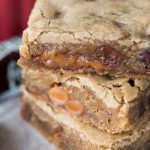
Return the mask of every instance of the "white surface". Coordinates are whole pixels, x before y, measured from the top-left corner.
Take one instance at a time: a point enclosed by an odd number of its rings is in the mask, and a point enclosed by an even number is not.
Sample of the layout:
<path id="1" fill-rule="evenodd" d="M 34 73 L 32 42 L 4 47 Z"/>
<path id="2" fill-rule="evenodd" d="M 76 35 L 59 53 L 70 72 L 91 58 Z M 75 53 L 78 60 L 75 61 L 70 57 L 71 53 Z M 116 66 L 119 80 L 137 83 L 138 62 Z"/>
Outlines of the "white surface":
<path id="1" fill-rule="evenodd" d="M 19 104 L 18 100 L 11 100 L 11 101 L 0 104 L 0 150 L 56 150 L 56 149 L 53 145 L 48 143 L 35 129 L 30 126 L 31 125 L 22 120 L 19 113 Z"/>

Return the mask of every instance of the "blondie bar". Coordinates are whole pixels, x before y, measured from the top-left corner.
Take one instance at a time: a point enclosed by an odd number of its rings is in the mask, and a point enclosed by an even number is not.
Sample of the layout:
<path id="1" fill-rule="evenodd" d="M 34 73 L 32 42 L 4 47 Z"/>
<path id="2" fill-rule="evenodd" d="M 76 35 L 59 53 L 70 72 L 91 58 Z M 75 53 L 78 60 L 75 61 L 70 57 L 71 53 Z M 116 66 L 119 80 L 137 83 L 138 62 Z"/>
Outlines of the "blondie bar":
<path id="1" fill-rule="evenodd" d="M 132 131 L 127 133 L 121 134 L 111 135 L 106 133 L 102 131 L 97 130 L 94 128 L 90 126 L 85 125 L 79 122 L 77 122 L 72 118 L 67 115 L 59 114 L 55 112 L 42 102 L 38 102 L 33 100 L 32 97 L 24 97 L 22 101 L 22 116 L 28 121 L 33 124 L 33 126 L 40 130 L 41 133 L 51 142 L 55 143 L 58 147 L 61 150 L 149 150 L 150 148 L 150 121 L 149 121 L 145 124 L 139 128 L 136 128 Z"/>
<path id="2" fill-rule="evenodd" d="M 85 123 L 85 124 L 89 124 L 99 129 L 104 130 L 111 133 L 118 133 L 125 132 L 134 128 L 138 124 L 142 124 L 147 121 L 148 118 L 150 105 L 149 103 L 150 93 L 150 80 L 143 79 L 119 78 L 114 78 L 107 76 L 103 76 L 87 74 L 75 74 L 71 72 L 64 72 L 63 74 L 59 72 L 55 72 L 51 70 L 43 68 L 39 66 L 32 64 L 32 67 L 24 62 L 19 64 L 24 68 L 22 72 L 22 76 L 24 80 L 24 88 L 23 92 L 25 91 L 31 94 L 38 100 L 47 103 L 54 109 L 61 113 L 65 112 L 74 116 L 78 120 Z M 79 110 L 73 110 L 72 102 Z M 145 121 L 145 116 L 147 116 Z"/>
<path id="3" fill-rule="evenodd" d="M 125 2 L 121 0 L 113 1 L 115 0 L 64 0 L 37 0 L 37 1 L 30 17 L 28 24 L 28 28 L 24 31 L 23 38 L 23 44 L 20 49 L 20 53 L 22 57 L 29 58 L 41 64 L 50 69 L 59 70 L 61 69 L 87 73 L 96 73 L 101 75 L 108 74 L 118 77 L 118 76 L 125 77 L 150 78 L 150 46 L 149 42 L 150 30 L 150 0 L 144 0 L 140 1 L 132 0 L 128 0 Z"/>

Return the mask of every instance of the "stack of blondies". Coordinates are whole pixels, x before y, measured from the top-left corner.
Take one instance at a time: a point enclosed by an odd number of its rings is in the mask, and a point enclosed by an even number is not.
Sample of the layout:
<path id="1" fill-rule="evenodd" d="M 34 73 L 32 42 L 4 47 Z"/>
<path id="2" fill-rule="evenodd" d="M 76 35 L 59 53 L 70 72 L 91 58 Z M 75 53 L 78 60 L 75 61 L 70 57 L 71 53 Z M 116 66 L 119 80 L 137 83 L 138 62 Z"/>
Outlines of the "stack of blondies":
<path id="1" fill-rule="evenodd" d="M 144 0 L 140 1 L 134 0 L 62 0 L 37 0 L 28 22 L 28 28 L 24 31 L 23 38 L 23 42 L 20 48 L 20 58 L 18 63 L 22 68 L 22 72 L 23 84 L 22 88 L 23 94 L 21 102 L 22 104 L 22 116 L 41 132 L 49 141 L 54 143 L 62 150 L 150 150 L 150 0 Z"/>

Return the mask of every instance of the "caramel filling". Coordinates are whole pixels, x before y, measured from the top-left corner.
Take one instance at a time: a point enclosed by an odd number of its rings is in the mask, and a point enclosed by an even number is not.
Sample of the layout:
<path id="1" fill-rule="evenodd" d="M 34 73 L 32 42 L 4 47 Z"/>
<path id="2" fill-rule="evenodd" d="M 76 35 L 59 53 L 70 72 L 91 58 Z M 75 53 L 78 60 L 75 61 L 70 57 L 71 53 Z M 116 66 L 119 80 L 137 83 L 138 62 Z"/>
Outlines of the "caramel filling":
<path id="1" fill-rule="evenodd" d="M 102 70 L 104 67 L 104 65 L 100 63 L 100 62 L 96 60 L 92 61 L 88 60 L 83 56 L 72 55 L 62 54 L 64 53 L 59 53 L 59 54 L 55 52 L 45 52 L 41 57 L 41 59 L 42 63 L 43 63 L 48 67 L 52 68 L 55 67 L 53 66 L 62 68 L 67 69 L 71 69 L 69 68 L 74 69 L 85 68 L 89 68 L 93 69 L 97 71 Z M 105 68 L 106 70 L 106 65 Z"/>

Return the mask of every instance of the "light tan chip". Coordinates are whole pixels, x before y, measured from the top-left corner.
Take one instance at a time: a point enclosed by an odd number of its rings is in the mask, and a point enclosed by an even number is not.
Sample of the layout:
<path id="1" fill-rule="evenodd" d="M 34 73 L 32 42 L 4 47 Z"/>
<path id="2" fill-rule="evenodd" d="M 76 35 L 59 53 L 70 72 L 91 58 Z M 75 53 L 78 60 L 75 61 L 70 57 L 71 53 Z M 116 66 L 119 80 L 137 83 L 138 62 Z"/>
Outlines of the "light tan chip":
<path id="1" fill-rule="evenodd" d="M 64 89 L 60 87 L 54 87 L 50 89 L 48 94 L 49 94 L 50 99 L 55 103 L 59 105 L 63 105 L 67 100 L 68 102 L 69 97 L 68 99 L 68 95 Z"/>
<path id="2" fill-rule="evenodd" d="M 83 105 L 79 102 L 75 100 L 69 100 L 71 101 L 67 101 L 65 104 L 65 108 L 72 113 L 77 114 L 78 114 L 78 115 L 83 113 Z"/>

